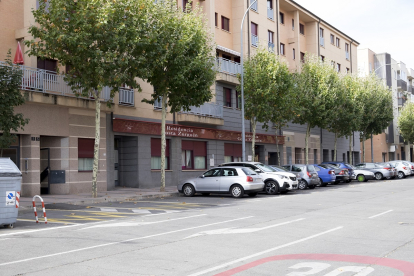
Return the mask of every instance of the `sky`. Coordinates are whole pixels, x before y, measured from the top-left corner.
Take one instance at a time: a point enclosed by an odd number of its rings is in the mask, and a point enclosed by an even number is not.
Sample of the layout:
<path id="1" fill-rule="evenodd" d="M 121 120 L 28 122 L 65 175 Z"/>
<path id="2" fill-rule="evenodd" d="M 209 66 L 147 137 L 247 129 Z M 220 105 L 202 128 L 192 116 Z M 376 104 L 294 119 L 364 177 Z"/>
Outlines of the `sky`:
<path id="1" fill-rule="evenodd" d="M 404 62 L 408 68 L 414 69 L 414 0 L 293 0 L 297 3 L 360 43 L 359 49 L 369 48 L 376 53 L 388 52 L 394 60 Z"/>

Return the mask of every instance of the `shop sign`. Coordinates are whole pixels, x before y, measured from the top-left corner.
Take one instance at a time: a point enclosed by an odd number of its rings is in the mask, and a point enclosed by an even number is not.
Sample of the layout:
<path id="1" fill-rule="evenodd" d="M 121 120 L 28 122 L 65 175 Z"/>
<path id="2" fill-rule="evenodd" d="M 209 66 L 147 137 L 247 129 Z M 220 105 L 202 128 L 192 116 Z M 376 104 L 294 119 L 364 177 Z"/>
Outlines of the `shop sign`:
<path id="1" fill-rule="evenodd" d="M 241 132 L 230 131 L 196 127 L 192 127 L 173 124 L 166 124 L 166 136 L 171 136 L 187 138 L 233 141 L 241 141 Z M 161 123 L 121 119 L 114 118 L 113 123 L 113 132 L 126 133 L 145 134 L 161 136 Z M 276 144 L 276 135 L 256 134 L 256 143 Z M 245 138 L 246 142 L 252 142 L 252 133 L 246 133 Z M 284 136 L 278 136 L 278 144 L 284 144 Z"/>

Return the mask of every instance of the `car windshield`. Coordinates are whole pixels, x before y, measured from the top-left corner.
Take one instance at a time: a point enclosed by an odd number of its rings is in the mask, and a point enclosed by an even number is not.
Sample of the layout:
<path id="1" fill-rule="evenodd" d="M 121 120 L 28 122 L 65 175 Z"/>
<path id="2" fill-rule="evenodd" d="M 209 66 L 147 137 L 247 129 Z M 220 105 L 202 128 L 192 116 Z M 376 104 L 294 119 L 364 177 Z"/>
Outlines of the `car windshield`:
<path id="1" fill-rule="evenodd" d="M 256 166 L 260 169 L 265 172 L 275 172 L 277 171 L 273 168 L 267 165 L 266 165 L 259 163 L 260 164 L 255 164 L 255 166 Z"/>

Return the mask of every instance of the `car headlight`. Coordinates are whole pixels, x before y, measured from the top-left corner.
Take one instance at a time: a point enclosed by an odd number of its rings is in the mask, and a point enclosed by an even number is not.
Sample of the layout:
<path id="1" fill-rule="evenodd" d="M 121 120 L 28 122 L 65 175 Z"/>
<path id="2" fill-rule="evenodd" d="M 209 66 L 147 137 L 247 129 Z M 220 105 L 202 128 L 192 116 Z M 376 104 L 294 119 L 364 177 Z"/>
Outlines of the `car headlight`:
<path id="1" fill-rule="evenodd" d="M 289 177 L 283 175 L 282 178 L 282 179 L 286 179 L 289 180 Z"/>

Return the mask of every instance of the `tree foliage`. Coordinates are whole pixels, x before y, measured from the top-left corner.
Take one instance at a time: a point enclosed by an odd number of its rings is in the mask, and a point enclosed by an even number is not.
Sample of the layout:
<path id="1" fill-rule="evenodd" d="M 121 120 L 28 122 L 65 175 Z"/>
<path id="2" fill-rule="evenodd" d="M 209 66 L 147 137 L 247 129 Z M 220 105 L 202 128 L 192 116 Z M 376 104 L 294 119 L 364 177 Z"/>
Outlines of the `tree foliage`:
<path id="1" fill-rule="evenodd" d="M 412 144 L 414 143 L 414 103 L 410 102 L 407 102 L 402 109 L 400 115 L 398 119 L 398 128 L 400 133 L 406 142 Z"/>
<path id="2" fill-rule="evenodd" d="M 28 28 L 35 40 L 25 42 L 29 49 L 29 54 L 37 57 L 57 59 L 61 65 L 69 65 L 71 70 L 65 75 L 65 79 L 75 93 L 88 98 L 92 95 L 95 100 L 96 113 L 95 120 L 95 143 L 92 185 L 92 196 L 96 198 L 97 192 L 96 182 L 98 169 L 100 130 L 100 109 L 101 89 L 106 86 L 111 89 L 111 99 L 123 84 L 140 89 L 136 77 L 145 77 L 145 67 L 144 52 L 152 50 L 149 42 L 154 34 L 151 24 L 150 16 L 155 10 L 154 0 L 115 0 L 50 0 L 40 2 L 39 8 L 33 12 L 36 23 Z"/>
<path id="3" fill-rule="evenodd" d="M 155 89 L 150 99 L 144 99 L 143 102 L 152 104 L 157 100 L 161 99 L 162 107 L 161 164 L 161 191 L 165 190 L 165 150 L 166 146 L 165 129 L 166 114 L 186 110 L 193 106 L 199 106 L 212 99 L 211 87 L 215 80 L 216 73 L 214 69 L 215 65 L 214 45 L 211 32 L 206 26 L 203 13 L 199 7 L 188 5 L 185 11 L 179 8 L 173 0 L 158 1 L 152 15 L 151 28 L 155 35 L 151 36 L 149 42 L 151 46 L 151 51 L 146 51 L 144 55 L 146 62 L 146 79 Z"/>
<path id="4" fill-rule="evenodd" d="M 25 100 L 19 89 L 22 79 L 22 72 L 19 67 L 13 64 L 10 57 L 11 53 L 9 49 L 4 65 L 0 65 L 0 131 L 3 133 L 0 137 L 0 146 L 1 152 L 0 156 L 2 157 L 3 149 L 9 148 L 11 144 L 15 141 L 16 135 L 10 132 L 18 132 L 18 130 L 23 128 L 30 120 L 25 119 L 22 113 L 15 113 L 13 108 L 24 104 Z"/>

